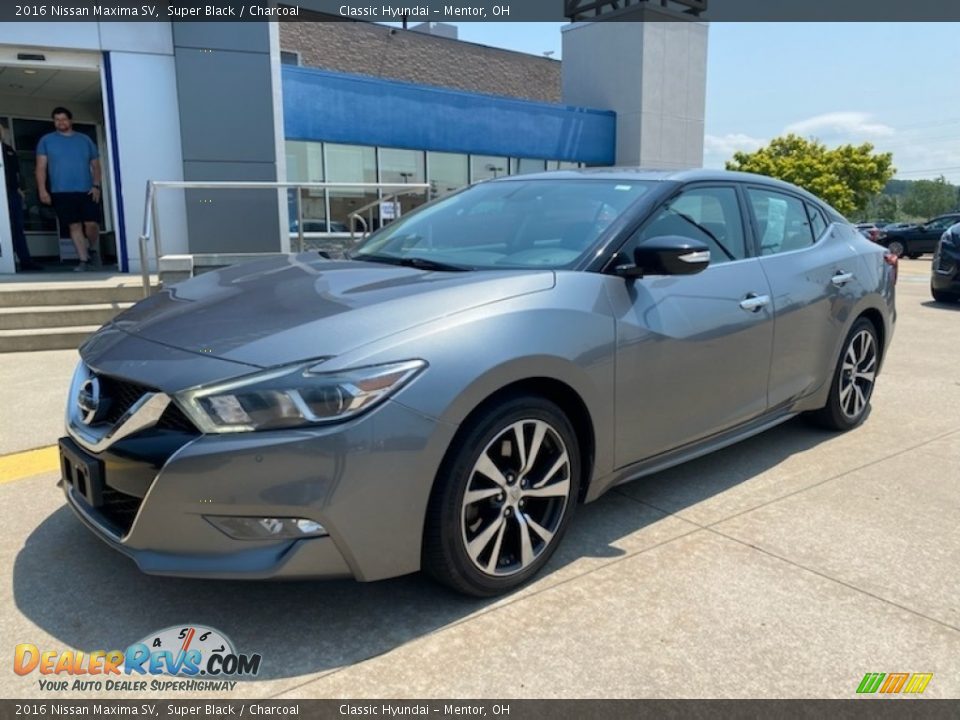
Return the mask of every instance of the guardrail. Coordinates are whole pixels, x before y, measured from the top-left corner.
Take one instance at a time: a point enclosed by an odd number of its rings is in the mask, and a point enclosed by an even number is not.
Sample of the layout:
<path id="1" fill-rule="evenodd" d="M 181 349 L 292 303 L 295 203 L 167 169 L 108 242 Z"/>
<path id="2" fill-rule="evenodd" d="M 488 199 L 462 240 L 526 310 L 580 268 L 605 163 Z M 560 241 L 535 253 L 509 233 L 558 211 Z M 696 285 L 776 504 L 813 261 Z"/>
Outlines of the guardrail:
<path id="1" fill-rule="evenodd" d="M 148 244 L 152 239 L 154 246 L 154 256 L 158 271 L 162 252 L 158 208 L 158 191 L 162 189 L 215 189 L 230 190 L 255 189 L 296 190 L 298 250 L 303 252 L 304 244 L 302 190 L 327 190 L 331 189 L 393 191 L 389 198 L 404 194 L 429 191 L 430 185 L 426 183 L 361 183 L 250 181 L 160 181 L 148 180 L 147 185 L 142 232 L 139 238 L 140 260 L 144 293 L 144 297 L 149 297 L 150 291 L 148 253 Z"/>

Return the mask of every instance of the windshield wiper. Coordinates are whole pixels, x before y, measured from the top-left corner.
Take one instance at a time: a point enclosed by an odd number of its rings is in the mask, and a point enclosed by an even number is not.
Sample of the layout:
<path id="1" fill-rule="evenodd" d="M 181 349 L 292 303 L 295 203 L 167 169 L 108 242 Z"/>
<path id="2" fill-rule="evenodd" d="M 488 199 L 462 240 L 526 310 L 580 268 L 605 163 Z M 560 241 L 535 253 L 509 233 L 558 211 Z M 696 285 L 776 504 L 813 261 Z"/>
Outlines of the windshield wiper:
<path id="1" fill-rule="evenodd" d="M 426 258 L 414 256 L 408 257 L 401 257 L 384 255 L 364 254 L 357 253 L 352 255 L 350 259 L 373 262 L 377 262 L 421 269 L 452 272 L 458 272 L 471 270 L 472 268 L 465 266 L 442 262 Z"/>

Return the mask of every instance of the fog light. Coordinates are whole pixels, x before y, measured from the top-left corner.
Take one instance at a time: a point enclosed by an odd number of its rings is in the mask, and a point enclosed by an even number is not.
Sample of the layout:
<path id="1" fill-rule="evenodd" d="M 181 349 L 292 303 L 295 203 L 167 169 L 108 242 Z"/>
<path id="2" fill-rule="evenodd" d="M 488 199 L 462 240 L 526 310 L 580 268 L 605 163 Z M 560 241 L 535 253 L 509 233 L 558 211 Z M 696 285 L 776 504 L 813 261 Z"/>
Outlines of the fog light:
<path id="1" fill-rule="evenodd" d="M 308 537 L 324 536 L 328 534 L 322 525 L 312 520 L 301 518 L 273 518 L 253 517 L 203 516 L 206 520 L 223 533 L 237 540 L 292 539 Z"/>

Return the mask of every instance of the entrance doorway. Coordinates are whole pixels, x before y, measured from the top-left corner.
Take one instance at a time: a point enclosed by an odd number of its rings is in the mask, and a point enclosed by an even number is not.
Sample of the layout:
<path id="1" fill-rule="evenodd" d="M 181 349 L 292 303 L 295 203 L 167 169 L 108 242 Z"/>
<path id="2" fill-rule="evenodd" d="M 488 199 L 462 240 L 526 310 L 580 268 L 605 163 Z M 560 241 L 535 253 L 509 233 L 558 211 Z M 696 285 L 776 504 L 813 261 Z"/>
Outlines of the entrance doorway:
<path id="1" fill-rule="evenodd" d="M 50 114 L 53 107 L 64 106 L 71 110 L 74 122 L 73 130 L 89 136 L 99 149 L 102 172 L 101 229 L 99 251 L 106 270 L 116 270 L 117 252 L 113 222 L 113 198 L 107 137 L 105 130 L 103 94 L 99 57 L 84 58 L 87 67 L 56 67 L 48 63 L 0 65 L 0 127 L 4 141 L 13 147 L 19 160 L 23 198 L 23 222 L 27 243 L 32 259 L 47 272 L 70 271 L 77 265 L 78 257 L 67 227 L 60 228 L 52 207 L 40 203 L 35 174 L 37 144 L 43 135 L 54 130 Z M 0 272 L 13 272 L 15 268 L 8 203 L 4 187 L 0 189 Z"/>

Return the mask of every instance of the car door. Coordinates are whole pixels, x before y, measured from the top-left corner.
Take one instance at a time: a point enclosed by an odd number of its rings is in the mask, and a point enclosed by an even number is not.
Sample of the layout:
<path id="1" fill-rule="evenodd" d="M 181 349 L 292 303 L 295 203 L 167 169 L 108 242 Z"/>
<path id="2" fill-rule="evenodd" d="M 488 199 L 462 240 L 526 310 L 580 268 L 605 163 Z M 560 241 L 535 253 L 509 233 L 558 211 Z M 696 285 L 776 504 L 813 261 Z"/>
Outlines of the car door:
<path id="1" fill-rule="evenodd" d="M 770 373 L 769 400 L 771 408 L 792 404 L 797 399 L 811 393 L 830 380 L 836 359 L 833 355 L 854 305 L 864 291 L 857 274 L 859 267 L 855 245 L 861 241 L 854 227 L 841 223 L 827 224 L 825 216 L 815 205 L 798 196 L 776 189 L 750 186 L 745 191 L 760 254 L 760 263 L 771 286 L 775 319 L 773 353 Z"/>
<path id="2" fill-rule="evenodd" d="M 711 435 L 762 414 L 767 406 L 767 387 L 773 328 L 769 286 L 758 262 L 749 249 L 740 199 L 734 184 L 689 185 L 659 207 L 621 249 L 620 257 L 632 257 L 634 247 L 658 237 L 675 234 L 706 244 L 711 250 L 711 264 L 698 275 L 650 276 L 633 280 L 619 280 L 609 285 L 616 318 L 617 357 L 616 370 L 616 460 L 619 468 Z"/>
<path id="3" fill-rule="evenodd" d="M 933 253 L 943 232 L 958 221 L 958 216 L 943 216 L 934 219 L 925 224 L 918 229 L 917 239 L 910 243 L 908 250 L 910 254 L 917 253 Z"/>

